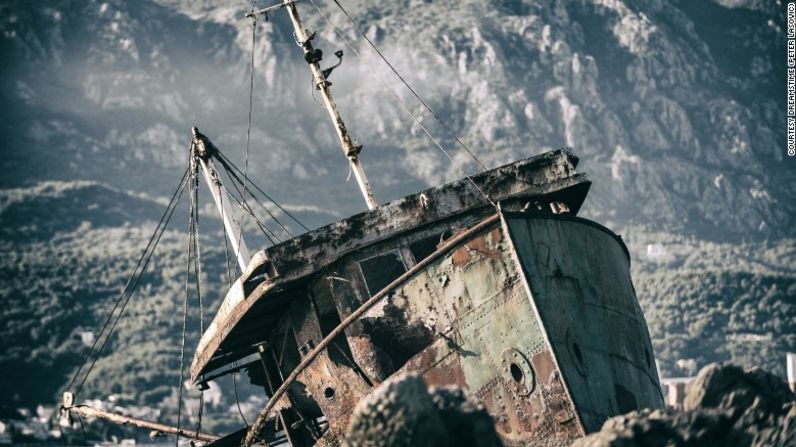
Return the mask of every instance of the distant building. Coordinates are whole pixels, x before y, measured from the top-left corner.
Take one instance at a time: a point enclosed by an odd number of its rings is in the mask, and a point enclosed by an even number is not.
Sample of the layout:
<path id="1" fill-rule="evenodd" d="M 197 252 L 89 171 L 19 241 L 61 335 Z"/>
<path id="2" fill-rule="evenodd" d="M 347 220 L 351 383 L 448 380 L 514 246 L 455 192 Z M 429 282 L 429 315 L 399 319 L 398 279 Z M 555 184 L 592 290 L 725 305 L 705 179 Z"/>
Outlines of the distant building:
<path id="1" fill-rule="evenodd" d="M 688 358 L 690 359 L 678 359 L 675 364 L 677 368 L 683 371 L 686 375 L 691 376 L 695 375 L 698 370 L 698 366 L 696 360 Z"/>
<path id="2" fill-rule="evenodd" d="M 686 377 L 662 378 L 659 371 L 660 381 L 666 405 L 671 408 L 681 410 L 685 396 L 685 391 L 687 384 L 695 377 Z M 786 353 L 787 382 L 791 390 L 796 394 L 796 353 Z M 676 362 L 676 366 L 681 369 L 688 370 L 696 370 L 696 362 L 692 359 L 681 359 Z"/>
<path id="3" fill-rule="evenodd" d="M 89 331 L 83 331 L 79 333 L 81 340 L 81 341 L 84 345 L 88 346 L 92 346 L 95 340 L 95 335 L 93 331 L 87 330 Z"/>
<path id="4" fill-rule="evenodd" d="M 681 410 L 683 406 L 683 402 L 685 397 L 685 390 L 687 385 L 695 377 L 679 377 L 675 378 L 661 378 L 661 385 L 663 390 L 665 403 L 669 407 L 674 409 Z"/>
<path id="5" fill-rule="evenodd" d="M 646 248 L 646 254 L 648 259 L 653 260 L 661 260 L 667 257 L 667 252 L 665 248 L 662 244 L 658 243 L 654 243 L 652 244 L 648 244 Z"/>
<path id="6" fill-rule="evenodd" d="M 7 433 L 8 426 L 2 421 L 0 421 L 0 444 L 10 444 L 12 443 L 12 439 L 9 433 Z"/>

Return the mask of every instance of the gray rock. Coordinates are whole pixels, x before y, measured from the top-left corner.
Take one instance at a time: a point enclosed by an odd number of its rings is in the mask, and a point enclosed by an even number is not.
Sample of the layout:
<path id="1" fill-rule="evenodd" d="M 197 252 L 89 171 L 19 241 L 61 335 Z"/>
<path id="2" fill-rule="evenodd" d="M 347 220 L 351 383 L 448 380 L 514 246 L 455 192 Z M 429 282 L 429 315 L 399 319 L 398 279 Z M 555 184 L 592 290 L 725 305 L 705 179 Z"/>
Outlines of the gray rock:
<path id="1" fill-rule="evenodd" d="M 423 447 L 444 446 L 450 444 L 438 413 L 422 379 L 418 375 L 411 374 L 389 379 L 376 388 L 358 404 L 353 414 L 347 430 L 345 445 L 349 447 L 369 447 L 373 446 L 410 447 L 414 446 Z"/>
<path id="2" fill-rule="evenodd" d="M 416 447 L 474 446 L 481 447 L 498 447 L 502 445 L 494 430 L 494 422 L 481 403 L 468 396 L 458 387 L 435 387 L 428 391 L 422 378 L 416 374 L 408 374 L 386 380 L 357 405 L 346 433 L 344 444 L 348 447 L 368 447 L 372 446 L 389 447 L 411 446 Z"/>
<path id="3" fill-rule="evenodd" d="M 619 447 L 642 446 L 680 447 L 701 446 L 796 446 L 796 398 L 783 381 L 770 373 L 757 369 L 745 371 L 735 365 L 711 364 L 701 370 L 698 377 L 687 387 L 683 413 L 670 410 L 642 410 L 608 419 L 600 431 L 574 442 L 571 447 Z"/>
<path id="4" fill-rule="evenodd" d="M 770 412 L 776 412 L 781 410 L 783 406 L 792 401 L 794 397 L 787 384 L 772 374 L 757 368 L 747 371 L 735 365 L 713 363 L 703 368 L 695 379 L 688 384 L 684 405 L 684 410 L 693 410 L 703 408 L 721 408 L 726 409 L 756 406 Z"/>
<path id="5" fill-rule="evenodd" d="M 434 387 L 429 389 L 429 393 L 447 434 L 450 446 L 463 446 L 496 447 L 502 445 L 495 431 L 493 419 L 486 410 L 482 403 L 467 395 L 460 387 L 454 386 Z"/>

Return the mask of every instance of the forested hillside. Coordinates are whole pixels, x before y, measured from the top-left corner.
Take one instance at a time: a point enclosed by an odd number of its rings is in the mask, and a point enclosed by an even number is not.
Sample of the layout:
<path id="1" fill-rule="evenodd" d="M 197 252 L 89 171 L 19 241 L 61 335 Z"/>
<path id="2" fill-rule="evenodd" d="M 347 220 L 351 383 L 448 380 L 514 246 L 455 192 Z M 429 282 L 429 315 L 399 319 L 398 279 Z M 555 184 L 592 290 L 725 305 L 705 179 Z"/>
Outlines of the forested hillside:
<path id="1" fill-rule="evenodd" d="M 693 369 L 718 361 L 731 361 L 748 368 L 758 365 L 785 378 L 785 353 L 796 350 L 796 240 L 759 241 L 734 244 L 710 242 L 681 236 L 632 228 L 625 233 L 631 248 L 633 261 L 632 272 L 637 292 L 648 322 L 660 368 L 665 377 L 694 374 Z"/>

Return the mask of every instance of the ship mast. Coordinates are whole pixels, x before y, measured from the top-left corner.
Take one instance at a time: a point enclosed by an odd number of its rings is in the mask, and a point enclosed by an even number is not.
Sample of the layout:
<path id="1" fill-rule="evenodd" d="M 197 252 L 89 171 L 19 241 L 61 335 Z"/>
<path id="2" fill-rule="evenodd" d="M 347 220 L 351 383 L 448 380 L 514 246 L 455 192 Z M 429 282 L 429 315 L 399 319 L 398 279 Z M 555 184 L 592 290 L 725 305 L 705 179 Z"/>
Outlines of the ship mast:
<path id="1" fill-rule="evenodd" d="M 243 238 L 241 227 L 235 217 L 226 188 L 222 184 L 212 159 L 218 151 L 211 141 L 195 127 L 192 127 L 192 149 L 196 157 L 191 163 L 198 163 L 214 201 L 222 218 L 224 227 L 242 273 L 244 272 L 251 258 L 248 248 Z"/>
<path id="2" fill-rule="evenodd" d="M 322 98 L 336 131 L 342 150 L 348 161 L 369 209 L 375 209 L 378 205 L 367 178 L 363 167 L 359 159 L 359 154 L 362 149 L 362 145 L 354 145 L 330 91 L 331 84 L 327 79 L 327 74 L 320 67 L 320 62 L 322 58 L 322 53 L 320 49 L 313 49 L 312 42 L 316 33 L 308 34 L 302 24 L 295 4 L 297 0 L 285 0 L 283 3 L 260 10 L 250 12 L 247 17 L 253 18 L 257 15 L 266 14 L 270 11 L 281 8 L 286 8 L 293 26 L 297 44 L 303 49 L 305 61 L 309 64 L 316 89 L 320 91 Z"/>

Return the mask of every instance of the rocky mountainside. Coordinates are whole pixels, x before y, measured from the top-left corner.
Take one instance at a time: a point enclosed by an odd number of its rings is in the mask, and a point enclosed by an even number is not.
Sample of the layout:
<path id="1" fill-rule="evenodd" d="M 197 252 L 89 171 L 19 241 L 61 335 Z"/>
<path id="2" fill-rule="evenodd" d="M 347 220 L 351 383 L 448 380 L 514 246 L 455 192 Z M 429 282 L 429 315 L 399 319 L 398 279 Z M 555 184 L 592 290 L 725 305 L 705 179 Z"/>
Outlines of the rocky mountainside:
<path id="1" fill-rule="evenodd" d="M 784 10 L 781 1 L 733 0 L 416 1 L 380 2 L 340 1 L 405 77 L 488 167 L 569 145 L 581 156 L 580 170 L 590 174 L 594 184 L 582 214 L 621 232 L 631 247 L 637 289 L 649 320 L 661 366 L 666 375 L 685 373 L 672 365 L 678 360 L 755 362 L 752 352 L 764 352 L 764 365 L 782 375 L 782 352 L 795 350 L 796 292 L 796 173 L 791 159 L 784 158 Z M 32 406 L 57 394 L 85 349 L 80 332 L 96 326 L 121 285 L 186 165 L 191 126 L 196 125 L 241 166 L 245 164 L 250 54 L 256 54 L 249 172 L 259 185 L 313 227 L 365 209 L 321 107 L 283 12 L 258 22 L 253 48 L 251 23 L 243 18 L 247 2 L 167 0 L 114 1 L 54 0 L 45 3 L 12 0 L 0 3 L 0 122 L 3 156 L 0 160 L 0 242 L 6 255 L 0 262 L 0 297 L 5 345 L 0 350 L 0 366 L 11 373 L 0 392 L 17 396 L 12 405 Z M 462 176 L 407 117 L 308 1 L 299 7 L 331 66 L 335 49 L 345 49 L 344 64 L 332 74 L 333 91 L 354 138 L 365 145 L 362 159 L 381 202 Z M 178 340 L 186 215 L 178 209 L 177 227 L 167 235 L 149 286 L 108 357 L 98 364 L 107 380 L 96 385 L 96 395 L 139 387 L 138 401 L 155 405 L 169 399 Z M 470 173 L 478 168 L 378 59 L 330 0 L 315 1 L 450 151 Z M 223 244 L 207 230 L 208 286 L 219 299 L 223 285 Z M 168 372 L 153 373 L 155 364 L 168 365 Z M 146 323 L 159 330 L 139 334 Z"/>
<path id="2" fill-rule="evenodd" d="M 793 169 L 784 159 L 784 123 L 779 118 L 784 106 L 783 9 L 760 6 L 771 2 L 652 1 L 648 2 L 595 0 L 527 2 L 513 0 L 496 2 L 458 1 L 372 3 L 351 0 L 343 3 L 399 70 L 489 167 L 558 147 L 573 146 L 596 182 L 585 212 L 592 217 L 619 223 L 630 221 L 721 238 L 755 234 L 765 238 L 792 234 L 796 190 Z M 178 0 L 85 2 L 61 0 L 42 5 L 19 1 L 3 3 L 1 53 L 6 61 L 2 78 L 4 151 L 2 184 L 7 187 L 43 180 L 101 180 L 119 188 L 163 194 L 185 160 L 190 126 L 195 124 L 238 161 L 245 145 L 251 29 L 241 5 L 215 1 L 183 2 Z M 361 210 L 353 183 L 344 183 L 348 171 L 324 112 L 314 101 L 307 73 L 283 13 L 258 23 L 251 171 L 286 204 L 329 211 L 324 220 Z M 365 66 L 348 51 L 343 65 L 334 75 L 334 90 L 353 135 L 366 146 L 363 160 L 382 202 L 461 175 L 390 99 Z M 471 171 L 477 168 L 388 73 L 330 1 L 318 4 L 433 130 Z M 346 46 L 310 5 L 300 7 L 327 55 Z"/>

